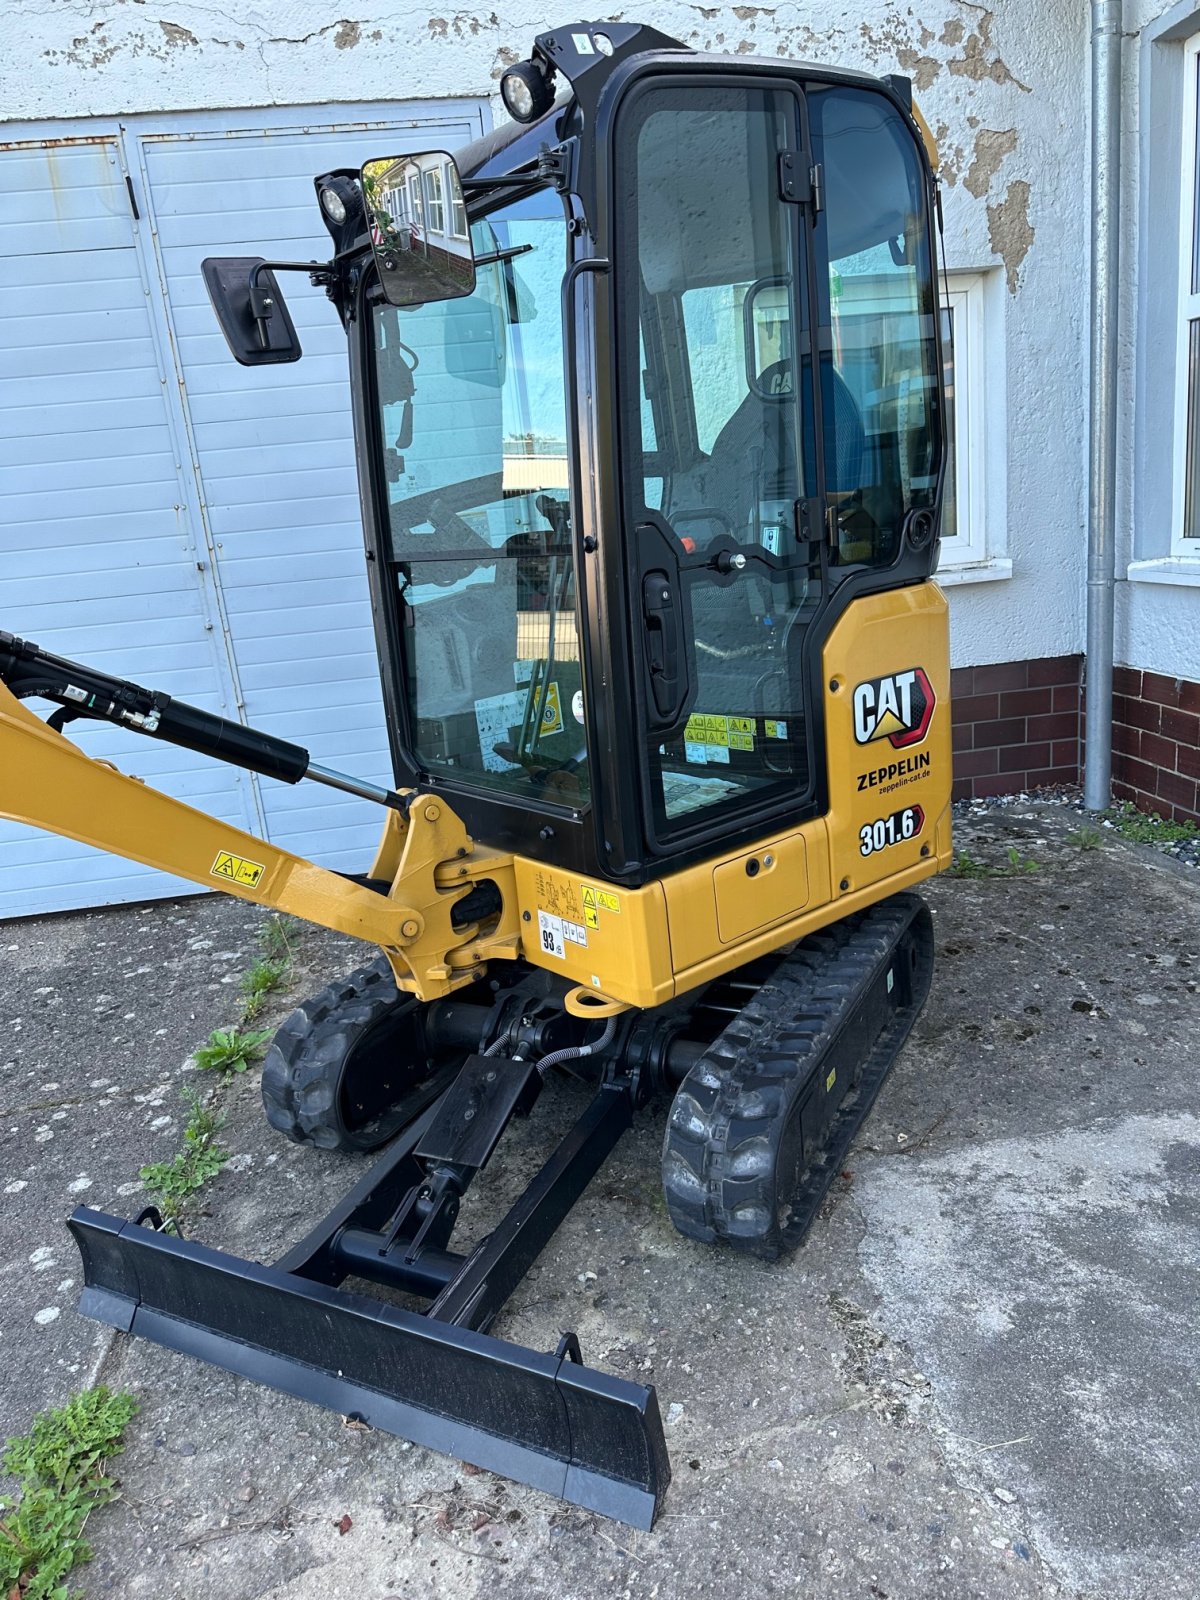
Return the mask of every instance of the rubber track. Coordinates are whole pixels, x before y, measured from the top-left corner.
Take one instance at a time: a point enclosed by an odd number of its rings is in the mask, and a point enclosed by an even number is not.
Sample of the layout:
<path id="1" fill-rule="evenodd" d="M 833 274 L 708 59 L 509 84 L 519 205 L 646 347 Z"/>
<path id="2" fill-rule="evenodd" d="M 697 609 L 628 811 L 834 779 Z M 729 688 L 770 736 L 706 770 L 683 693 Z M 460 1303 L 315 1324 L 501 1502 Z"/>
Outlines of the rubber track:
<path id="1" fill-rule="evenodd" d="M 668 1210 L 677 1228 L 687 1236 L 709 1242 L 723 1240 L 740 1250 L 771 1260 L 800 1244 L 926 998 L 932 974 L 932 932 L 928 910 L 918 895 L 899 894 L 806 939 L 774 965 L 756 993 L 685 1077 L 673 1102 L 664 1141 L 663 1181 Z M 860 1074 L 835 1113 L 819 1153 L 800 1174 L 790 1196 L 778 1192 L 788 1179 L 779 1169 L 785 1146 L 821 1059 L 910 924 L 916 927 L 918 955 L 909 1003 L 895 1008 L 863 1061 Z"/>

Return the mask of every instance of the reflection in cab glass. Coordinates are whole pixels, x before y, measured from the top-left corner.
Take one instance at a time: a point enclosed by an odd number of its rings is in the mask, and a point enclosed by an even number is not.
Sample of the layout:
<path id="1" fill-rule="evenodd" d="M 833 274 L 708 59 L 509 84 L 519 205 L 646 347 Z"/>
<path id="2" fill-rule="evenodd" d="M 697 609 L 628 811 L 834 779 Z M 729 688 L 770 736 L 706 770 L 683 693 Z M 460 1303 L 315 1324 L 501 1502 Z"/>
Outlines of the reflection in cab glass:
<path id="1" fill-rule="evenodd" d="M 375 361 L 381 408 L 394 580 L 399 588 L 415 750 L 422 767 L 441 777 L 575 807 L 587 802 L 588 782 L 568 498 L 560 296 L 567 249 L 562 203 L 548 191 L 498 209 L 471 227 L 477 277 L 472 295 L 405 309 L 375 309 Z"/>
<path id="2" fill-rule="evenodd" d="M 837 517 L 837 560 L 843 565 L 887 566 L 898 557 L 906 515 L 935 505 L 938 473 L 937 367 L 935 277 L 929 260 L 925 189 L 917 152 L 896 108 L 881 94 L 841 87 L 815 90 L 809 96 L 815 157 L 824 172 L 825 207 L 817 231 L 827 261 L 817 283 L 821 322 L 830 329 L 829 353 L 821 362 L 825 423 L 824 452 L 828 494 Z"/>

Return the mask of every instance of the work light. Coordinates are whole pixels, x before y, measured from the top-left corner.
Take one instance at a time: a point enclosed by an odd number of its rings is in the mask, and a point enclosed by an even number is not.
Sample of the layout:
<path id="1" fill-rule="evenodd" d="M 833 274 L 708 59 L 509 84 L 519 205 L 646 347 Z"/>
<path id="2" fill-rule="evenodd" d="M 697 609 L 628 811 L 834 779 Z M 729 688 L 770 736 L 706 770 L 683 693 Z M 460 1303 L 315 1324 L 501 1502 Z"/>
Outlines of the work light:
<path id="1" fill-rule="evenodd" d="M 538 62 L 529 61 L 516 64 L 505 71 L 500 82 L 501 97 L 508 112 L 518 122 L 531 123 L 544 114 L 552 106 L 553 94 L 549 75 Z"/>
<path id="2" fill-rule="evenodd" d="M 336 225 L 341 225 L 346 220 L 346 208 L 342 199 L 332 187 L 325 187 L 320 192 L 320 201 L 322 208 L 331 221 Z"/>

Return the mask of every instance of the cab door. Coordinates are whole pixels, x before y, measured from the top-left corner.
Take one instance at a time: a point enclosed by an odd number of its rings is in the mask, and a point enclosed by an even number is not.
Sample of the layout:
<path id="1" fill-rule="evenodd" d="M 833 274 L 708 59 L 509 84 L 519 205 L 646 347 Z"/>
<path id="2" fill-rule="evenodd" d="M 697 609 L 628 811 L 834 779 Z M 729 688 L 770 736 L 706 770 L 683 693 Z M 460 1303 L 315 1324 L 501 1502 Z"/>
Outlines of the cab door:
<path id="1" fill-rule="evenodd" d="M 776 815 L 813 803 L 816 773 L 806 639 L 822 595 L 823 464 L 814 445 L 821 425 L 810 341 L 816 286 L 810 267 L 809 155 L 804 99 L 796 84 L 764 76 L 679 75 L 642 83 L 617 118 L 616 193 L 623 198 L 614 225 L 620 470 L 632 689 L 636 710 L 637 766 L 646 854 L 650 859 L 701 854 Z"/>

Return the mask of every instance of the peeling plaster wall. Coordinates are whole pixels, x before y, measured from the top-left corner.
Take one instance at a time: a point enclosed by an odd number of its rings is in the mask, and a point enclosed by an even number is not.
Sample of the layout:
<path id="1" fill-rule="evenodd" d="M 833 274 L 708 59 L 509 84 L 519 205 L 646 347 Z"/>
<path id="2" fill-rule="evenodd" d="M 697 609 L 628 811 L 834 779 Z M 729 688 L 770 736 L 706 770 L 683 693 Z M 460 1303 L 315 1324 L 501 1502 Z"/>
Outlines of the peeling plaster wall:
<path id="1" fill-rule="evenodd" d="M 1082 649 L 1085 561 L 1086 193 L 1087 7 L 1014 0 L 993 10 L 961 0 L 924 0 L 903 7 L 875 0 L 703 6 L 648 0 L 631 14 L 701 49 L 822 61 L 911 77 L 942 152 L 948 265 L 1002 274 L 1007 368 L 1007 548 L 990 552 L 1013 560 L 1009 581 L 955 587 L 951 592 L 955 665 L 1061 655 Z M 9 48 L 0 62 L 0 106 L 9 121 L 190 109 L 493 94 L 503 67 L 524 53 L 552 14 L 518 0 L 499 11 L 457 12 L 382 0 L 339 15 L 311 0 L 230 8 L 181 0 L 8 0 Z"/>

